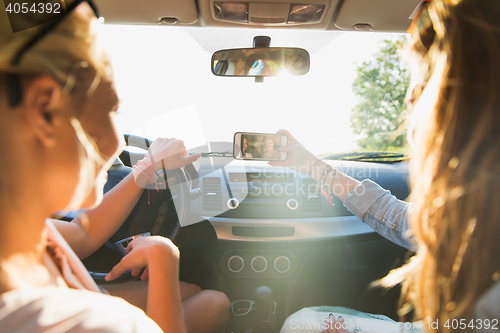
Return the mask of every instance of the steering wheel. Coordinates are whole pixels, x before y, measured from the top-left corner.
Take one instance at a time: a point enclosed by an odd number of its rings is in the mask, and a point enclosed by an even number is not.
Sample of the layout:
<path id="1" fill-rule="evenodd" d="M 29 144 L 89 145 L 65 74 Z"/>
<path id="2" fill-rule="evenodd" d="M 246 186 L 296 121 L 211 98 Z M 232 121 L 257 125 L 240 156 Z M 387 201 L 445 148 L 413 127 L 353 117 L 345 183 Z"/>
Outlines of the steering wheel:
<path id="1" fill-rule="evenodd" d="M 183 168 L 171 170 L 161 170 L 157 172 L 158 180 L 157 184 L 150 184 L 144 191 L 130 214 L 119 229 L 106 243 L 107 247 L 114 247 L 121 256 L 125 256 L 127 246 L 134 238 L 140 236 L 159 235 L 167 237 L 175 242 L 181 226 L 186 219 L 189 213 L 191 197 L 190 183 Z M 132 168 L 120 164 L 112 166 L 108 172 L 108 180 L 103 191 L 107 192 L 115 186 L 132 171 Z M 91 276 L 100 284 L 120 283 L 130 281 L 138 278 L 131 275 L 130 271 L 125 273 L 118 279 L 108 282 L 103 279 L 108 274 L 90 271 Z M 125 135 L 126 146 L 140 148 L 147 151 L 152 142 L 148 139 L 131 135 Z M 134 165 L 139 160 L 143 158 L 145 154 L 130 152 L 125 153 L 130 157 L 130 165 Z M 184 168 L 188 169 L 192 179 L 192 173 L 197 171 L 192 164 Z"/>

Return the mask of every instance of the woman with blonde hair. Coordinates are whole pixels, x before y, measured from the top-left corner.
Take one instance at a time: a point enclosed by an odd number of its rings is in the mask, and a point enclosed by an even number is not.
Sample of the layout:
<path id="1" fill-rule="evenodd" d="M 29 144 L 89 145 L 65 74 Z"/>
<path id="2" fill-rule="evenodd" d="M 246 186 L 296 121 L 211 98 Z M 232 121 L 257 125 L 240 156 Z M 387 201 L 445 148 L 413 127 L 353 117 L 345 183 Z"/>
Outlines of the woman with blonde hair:
<path id="1" fill-rule="evenodd" d="M 404 309 L 414 309 L 418 318 L 423 320 L 427 327 L 431 321 L 444 323 L 464 319 L 469 326 L 471 319 L 479 319 L 472 323 L 472 331 L 487 328 L 483 319 L 500 319 L 500 242 L 500 223 L 496 220 L 500 214 L 500 128 L 500 43 L 500 2 L 495 0 L 429 1 L 414 22 L 412 51 L 409 61 L 413 73 L 409 104 L 414 104 L 414 154 L 411 161 L 412 183 L 410 225 L 419 251 L 409 264 L 381 281 L 383 285 L 391 285 L 404 278 Z M 438 331 L 449 330 L 441 326 Z"/>
<path id="2" fill-rule="evenodd" d="M 431 0 L 424 3 L 411 26 L 412 38 L 409 56 L 412 78 L 408 96 L 409 109 L 413 109 L 409 142 L 414 146 L 411 163 L 412 205 L 400 201 L 371 181 L 358 182 L 313 156 L 285 131 L 292 144 L 279 150 L 288 151 L 289 161 L 270 163 L 274 165 L 287 165 L 299 171 L 306 170 L 319 182 L 327 197 L 332 193 L 340 198 L 348 209 L 382 235 L 398 244 L 418 252 L 408 264 L 393 272 L 377 283 L 388 287 L 403 282 L 400 314 L 403 319 L 421 320 L 425 331 L 497 331 L 500 327 L 500 224 L 497 220 L 500 215 L 500 35 L 500 0 Z M 323 332 L 345 332 L 344 328 L 334 324 L 347 319 L 331 316 Z M 291 315 L 281 332 L 286 332 L 295 315 Z M 413 317 L 404 316 L 413 310 Z M 371 332 L 368 326 L 364 331 Z"/>
<path id="3" fill-rule="evenodd" d="M 96 8 L 90 1 L 64 1 L 66 7 L 62 14 L 48 23 L 37 26 L 36 15 L 18 15 L 17 19 L 32 28 L 12 33 L 5 16 L 0 21 L 0 153 L 3 159 L 0 175 L 0 236 L 0 329 L 6 332 L 78 332 L 82 331 L 105 332 L 186 332 L 178 282 L 179 251 L 169 240 L 161 237 L 137 238 L 128 247 L 128 253 L 110 274 L 111 279 L 129 269 L 136 269 L 149 266 L 149 287 L 147 314 L 119 298 L 102 294 L 74 253 L 48 219 L 54 212 L 94 206 L 101 200 L 107 169 L 121 144 L 113 123 L 113 115 L 117 108 L 118 102 L 109 61 L 96 42 Z M 171 160 L 180 165 L 190 162 L 183 154 L 183 145 L 178 142 L 170 148 Z M 6 16 L 5 8 L 1 8 L 1 15 Z"/>

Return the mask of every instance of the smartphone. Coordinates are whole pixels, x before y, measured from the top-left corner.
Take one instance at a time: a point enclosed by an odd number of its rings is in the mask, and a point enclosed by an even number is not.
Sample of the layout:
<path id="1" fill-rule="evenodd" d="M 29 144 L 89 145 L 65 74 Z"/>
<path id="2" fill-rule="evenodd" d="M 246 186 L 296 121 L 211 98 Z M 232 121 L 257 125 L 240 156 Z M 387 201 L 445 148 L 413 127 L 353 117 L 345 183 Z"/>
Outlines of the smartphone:
<path id="1" fill-rule="evenodd" d="M 276 146 L 284 146 L 288 144 L 288 137 L 284 135 L 257 133 L 236 132 L 234 136 L 233 149 L 233 158 L 241 160 L 250 160 L 273 161 L 283 161 L 287 159 L 287 153 L 276 150 Z"/>

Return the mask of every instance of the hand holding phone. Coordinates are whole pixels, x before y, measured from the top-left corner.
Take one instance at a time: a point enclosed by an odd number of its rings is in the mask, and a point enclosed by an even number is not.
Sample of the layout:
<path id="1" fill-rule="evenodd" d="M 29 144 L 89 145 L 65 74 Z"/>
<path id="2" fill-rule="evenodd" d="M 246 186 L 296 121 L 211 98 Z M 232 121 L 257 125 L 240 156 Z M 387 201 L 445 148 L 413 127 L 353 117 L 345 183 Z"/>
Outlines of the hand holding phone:
<path id="1" fill-rule="evenodd" d="M 287 153 L 276 150 L 276 147 L 288 145 L 288 139 L 286 135 L 278 134 L 252 133 L 238 132 L 234 134 L 233 151 L 233 156 L 235 159 L 246 160 L 277 161 L 283 161 L 287 159 Z"/>
<path id="2" fill-rule="evenodd" d="M 319 158 L 306 149 L 299 141 L 295 139 L 289 131 L 281 129 L 276 133 L 287 136 L 288 141 L 288 145 L 280 149 L 281 151 L 285 151 L 288 153 L 286 161 L 270 161 L 268 164 L 272 166 L 288 167 L 296 171 L 310 176 L 313 168 L 318 162 Z"/>

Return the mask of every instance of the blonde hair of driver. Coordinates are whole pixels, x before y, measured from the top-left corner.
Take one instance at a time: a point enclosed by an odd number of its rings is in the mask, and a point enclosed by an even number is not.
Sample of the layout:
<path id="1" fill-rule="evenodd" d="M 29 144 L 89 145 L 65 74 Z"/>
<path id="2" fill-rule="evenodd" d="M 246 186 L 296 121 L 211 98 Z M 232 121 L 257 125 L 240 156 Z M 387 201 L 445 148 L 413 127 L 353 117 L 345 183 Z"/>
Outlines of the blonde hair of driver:
<path id="1" fill-rule="evenodd" d="M 41 74 L 46 74 L 51 76 L 62 84 L 66 82 L 72 64 L 79 61 L 87 61 L 91 67 L 108 80 L 112 80 L 112 73 L 108 57 L 98 42 L 97 36 L 98 22 L 91 10 L 85 6 L 78 6 L 75 10 L 79 15 L 69 14 L 71 18 L 64 18 L 57 27 L 46 35 L 29 50 L 25 54 L 20 64 L 14 67 L 10 65 L 11 59 L 26 41 L 38 31 L 39 27 L 28 29 L 20 32 L 12 33 L 9 24 L 5 10 L 2 11 L 2 18 L 0 25 L 0 73 Z"/>
<path id="2" fill-rule="evenodd" d="M 416 122 L 414 135 L 415 148 L 411 163 L 412 201 L 414 205 L 409 221 L 418 243 L 418 252 L 406 266 L 393 272 L 381 282 L 390 285 L 403 280 L 402 315 L 414 309 L 418 320 L 423 320 L 425 329 L 429 331 L 429 323 L 439 321 L 439 332 L 454 331 L 443 326 L 449 321 L 450 327 L 453 319 L 466 319 L 467 325 L 473 317 L 474 306 L 479 297 L 500 279 L 500 195 L 500 56 L 500 0 L 469 0 L 457 1 L 433 0 L 427 4 L 432 27 L 414 37 L 411 52 L 413 99 L 419 98 L 412 115 Z M 417 93 L 423 88 L 422 95 Z"/>
<path id="3" fill-rule="evenodd" d="M 24 54 L 20 63 L 13 67 L 10 62 L 16 52 L 38 31 L 38 27 L 15 33 L 11 33 L 5 11 L 0 24 L 0 88 L 2 99 L 6 101 L 6 73 L 20 74 L 22 83 L 26 83 L 27 79 L 40 75 L 48 75 L 57 81 L 64 89 L 70 85 L 70 102 L 72 106 L 73 117 L 71 121 L 81 145 L 80 150 L 80 180 L 72 200 L 65 209 L 78 209 L 83 200 L 87 197 L 88 183 L 94 181 L 96 169 L 101 169 L 109 157 L 105 156 L 101 157 L 93 139 L 86 135 L 78 120 L 82 106 L 86 101 L 88 91 L 96 88 L 102 79 L 112 83 L 113 77 L 109 59 L 97 41 L 97 20 L 88 6 L 79 6 L 70 14 L 71 18 L 64 18 L 57 27 L 46 35 Z M 0 136 L 1 144 L 0 153 L 4 156 L 12 156 L 16 154 L 15 146 L 4 141 L 10 139 Z M 13 179 L 8 177 L 2 180 L 3 188 L 7 188 L 16 184 L 4 185 Z M 80 68 L 83 63 L 89 68 Z M 79 77 L 74 77 L 77 72 Z M 3 174 L 8 175 L 8 171 Z"/>
<path id="4" fill-rule="evenodd" d="M 12 291 L 15 296 L 26 290 L 47 287 L 65 287 L 65 282 L 46 248 L 48 229 L 46 219 L 52 214 L 67 207 L 74 208 L 87 208 L 101 201 L 107 167 L 121 144 L 113 122 L 113 111 L 117 108 L 118 102 L 108 59 L 98 45 L 96 31 L 97 20 L 88 3 L 81 3 L 49 33 L 24 55 L 18 67 L 10 66 L 11 59 L 24 43 L 31 38 L 38 28 L 12 34 L 1 27 L 0 39 L 0 154 L 3 158 L 0 176 L 0 237 L 0 295 Z M 110 302 L 123 304 L 123 309 L 110 305 L 110 313 L 103 313 L 107 318 L 117 314 L 124 318 L 123 322 L 113 324 L 112 320 L 103 319 L 102 323 L 120 330 L 120 324 L 132 327 L 134 331 L 152 331 L 156 328 L 168 332 L 185 332 L 178 276 L 179 251 L 172 243 L 160 237 L 136 238 L 127 256 L 111 272 L 116 272 L 125 267 L 147 264 L 150 276 L 148 296 L 147 315 L 123 300 L 98 294 L 89 296 L 96 298 L 103 296 Z M 7 73 L 20 73 L 23 96 L 20 106 L 10 107 L 7 102 Z M 46 324 L 36 312 L 31 320 Z M 0 9 L 0 22 L 5 23 L 6 13 Z M 83 325 L 87 323 L 85 317 L 71 316 L 74 320 L 82 320 Z M 104 302 L 88 308 L 100 310 L 99 306 L 107 306 Z M 86 291 L 76 294 L 84 295 Z"/>

